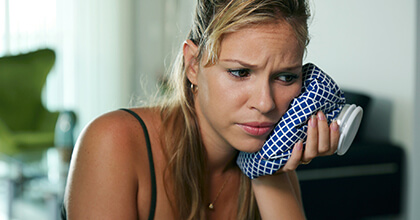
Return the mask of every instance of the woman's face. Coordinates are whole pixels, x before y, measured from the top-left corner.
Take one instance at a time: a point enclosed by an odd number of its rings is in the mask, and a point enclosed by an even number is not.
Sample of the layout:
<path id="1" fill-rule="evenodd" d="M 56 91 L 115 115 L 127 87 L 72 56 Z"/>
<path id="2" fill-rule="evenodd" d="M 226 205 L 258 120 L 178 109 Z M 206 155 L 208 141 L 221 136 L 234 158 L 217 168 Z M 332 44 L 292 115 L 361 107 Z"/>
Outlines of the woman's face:
<path id="1" fill-rule="evenodd" d="M 302 82 L 302 59 L 304 51 L 297 41 L 293 28 L 286 22 L 282 21 L 277 23 L 272 23 L 249 26 L 232 33 L 225 35 L 221 43 L 221 49 L 218 62 L 214 65 L 207 67 L 199 66 L 194 80 L 198 87 L 195 98 L 195 105 L 204 143 L 207 146 L 232 147 L 241 151 L 254 152 L 259 150 L 275 125 L 286 111 L 292 99 L 300 94 Z"/>

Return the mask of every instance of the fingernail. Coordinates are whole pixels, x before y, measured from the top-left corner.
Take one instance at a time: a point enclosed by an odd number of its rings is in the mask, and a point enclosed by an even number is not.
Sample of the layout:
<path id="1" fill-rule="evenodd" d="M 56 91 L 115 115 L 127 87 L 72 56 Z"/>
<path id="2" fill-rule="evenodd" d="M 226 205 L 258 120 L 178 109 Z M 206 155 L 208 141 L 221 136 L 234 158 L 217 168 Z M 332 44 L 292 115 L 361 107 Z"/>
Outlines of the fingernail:
<path id="1" fill-rule="evenodd" d="M 334 131 L 338 131 L 339 130 L 339 126 L 336 119 L 333 119 L 332 123 L 331 124 L 331 129 Z"/>
<path id="2" fill-rule="evenodd" d="M 309 121 L 311 127 L 316 127 L 317 126 L 316 117 L 315 115 L 312 115 L 310 119 L 310 123 Z"/>
<path id="3" fill-rule="evenodd" d="M 318 120 L 326 120 L 325 115 L 321 112 L 323 111 L 318 111 L 317 116 L 318 116 Z"/>
<path id="4" fill-rule="evenodd" d="M 301 140 L 299 140 L 296 144 L 295 148 L 297 148 L 297 150 L 302 150 L 303 148 L 303 141 Z"/>

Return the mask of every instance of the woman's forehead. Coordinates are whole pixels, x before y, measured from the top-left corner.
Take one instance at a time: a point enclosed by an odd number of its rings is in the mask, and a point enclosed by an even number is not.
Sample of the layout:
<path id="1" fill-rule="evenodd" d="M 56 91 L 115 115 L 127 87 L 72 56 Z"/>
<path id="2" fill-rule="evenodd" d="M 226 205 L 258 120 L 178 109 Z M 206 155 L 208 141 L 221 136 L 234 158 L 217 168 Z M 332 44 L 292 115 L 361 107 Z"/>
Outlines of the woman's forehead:
<path id="1" fill-rule="evenodd" d="M 279 52 L 280 53 L 289 51 L 294 53 L 298 53 L 302 50 L 299 44 L 294 31 L 290 24 L 286 22 L 282 22 L 280 23 L 268 23 L 257 25 L 253 25 L 242 28 L 234 32 L 225 35 L 222 40 L 219 55 L 219 59 L 231 59 L 232 56 L 236 56 L 241 57 L 246 56 L 250 59 L 258 59 L 260 55 L 268 55 Z"/>

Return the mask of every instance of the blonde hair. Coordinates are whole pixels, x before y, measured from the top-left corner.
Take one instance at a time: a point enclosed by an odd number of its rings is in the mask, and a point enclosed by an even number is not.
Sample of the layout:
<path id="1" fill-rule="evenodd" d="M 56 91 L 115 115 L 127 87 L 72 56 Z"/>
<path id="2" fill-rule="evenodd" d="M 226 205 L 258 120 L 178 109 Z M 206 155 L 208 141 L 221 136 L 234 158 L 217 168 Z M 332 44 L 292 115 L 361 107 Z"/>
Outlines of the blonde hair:
<path id="1" fill-rule="evenodd" d="M 204 219 L 207 205 L 204 199 L 208 197 L 206 190 L 206 157 L 194 107 L 194 95 L 189 81 L 186 75 L 187 68 L 184 64 L 182 49 L 178 55 L 169 74 L 163 97 L 159 105 L 164 128 L 165 144 L 167 150 L 168 164 L 165 174 L 165 178 L 170 178 L 171 185 L 166 185 L 167 193 L 171 191 L 177 200 L 172 208 L 175 214 L 181 219 Z M 189 34 L 188 38 L 198 46 L 198 61 L 206 66 L 216 64 L 220 50 L 220 45 L 224 35 L 249 25 L 270 22 L 275 22 L 282 18 L 292 26 L 301 45 L 304 49 L 309 41 L 307 23 L 309 11 L 305 0 L 198 0 L 195 13 L 194 22 Z M 246 176 L 242 174 L 241 179 L 237 217 L 239 219 L 259 219 L 258 211 L 249 180 Z M 208 58 L 203 61 L 203 57 Z"/>

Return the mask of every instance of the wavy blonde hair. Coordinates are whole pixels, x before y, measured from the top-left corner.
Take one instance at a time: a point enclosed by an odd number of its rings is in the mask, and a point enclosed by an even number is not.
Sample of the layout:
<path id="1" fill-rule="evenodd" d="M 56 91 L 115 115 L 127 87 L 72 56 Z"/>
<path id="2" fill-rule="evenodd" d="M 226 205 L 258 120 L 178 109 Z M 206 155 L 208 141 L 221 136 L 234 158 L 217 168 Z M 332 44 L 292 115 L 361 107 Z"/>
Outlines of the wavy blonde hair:
<path id="1" fill-rule="evenodd" d="M 205 219 L 205 212 L 207 205 L 205 199 L 208 195 L 205 189 L 207 184 L 206 175 L 206 156 L 196 116 L 194 104 L 194 96 L 191 90 L 191 84 L 186 75 L 187 68 L 184 64 L 183 54 L 181 48 L 168 76 L 163 97 L 159 105 L 164 129 L 165 145 L 167 149 L 168 164 L 165 173 L 165 178 L 169 178 L 171 185 L 166 185 L 167 192 L 172 191 L 174 197 L 167 195 L 171 198 L 177 198 L 172 203 L 174 213 L 181 219 Z M 295 31 L 298 41 L 304 49 L 309 42 L 307 22 L 309 15 L 309 11 L 306 0 L 198 0 L 194 18 L 194 22 L 188 36 L 198 47 L 198 55 L 197 59 L 201 65 L 208 66 L 215 64 L 218 60 L 220 45 L 224 35 L 235 31 L 248 25 L 284 20 L 290 24 Z M 249 179 L 243 174 L 241 179 L 237 213 L 237 219 L 259 219 L 259 215 Z"/>

